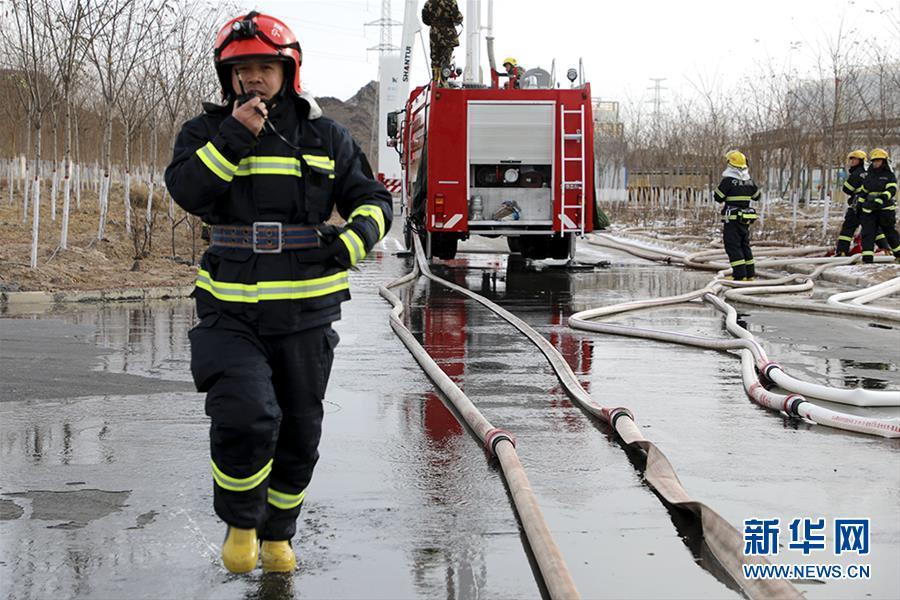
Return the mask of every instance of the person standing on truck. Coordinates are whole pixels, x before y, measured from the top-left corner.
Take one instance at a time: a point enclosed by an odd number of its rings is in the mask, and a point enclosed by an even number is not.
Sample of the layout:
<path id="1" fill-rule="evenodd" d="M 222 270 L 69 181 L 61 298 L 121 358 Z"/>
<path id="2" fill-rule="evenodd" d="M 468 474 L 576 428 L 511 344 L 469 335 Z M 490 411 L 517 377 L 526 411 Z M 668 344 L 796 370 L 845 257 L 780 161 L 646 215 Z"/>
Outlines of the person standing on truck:
<path id="1" fill-rule="evenodd" d="M 459 45 L 459 35 L 456 28 L 462 24 L 463 18 L 457 4 L 456 0 L 427 0 L 422 10 L 422 20 L 424 24 L 430 27 L 430 40 L 433 81 L 440 86 L 445 84 L 444 69 L 449 69 L 452 57 L 453 49 Z"/>
<path id="2" fill-rule="evenodd" d="M 750 245 L 749 236 L 749 228 L 756 220 L 758 216 L 755 210 L 750 207 L 750 203 L 759 199 L 762 194 L 749 175 L 747 160 L 744 154 L 738 151 L 731 151 L 726 154 L 727 167 L 722 174 L 723 179 L 714 191 L 714 201 L 723 204 L 721 211 L 723 218 L 723 242 L 732 270 L 731 279 L 738 281 L 749 281 L 755 279 L 755 262 Z"/>
<path id="3" fill-rule="evenodd" d="M 507 87 L 511 88 L 520 88 L 521 81 L 525 74 L 525 70 L 523 67 L 519 66 L 516 59 L 512 57 L 504 58 L 503 66 L 509 79 Z"/>
<path id="4" fill-rule="evenodd" d="M 296 568 L 296 556 L 291 543 L 316 462 L 323 421 L 323 401 L 338 337 L 331 324 L 341 318 L 341 303 L 350 299 L 347 270 L 363 258 L 386 233 L 392 222 L 392 199 L 382 183 L 375 180 L 366 158 L 346 128 L 323 116 L 319 105 L 300 85 L 301 49 L 296 37 L 281 20 L 254 11 L 231 20 L 217 33 L 213 60 L 224 100 L 223 105 L 204 104 L 204 112 L 184 124 L 175 143 L 173 158 L 165 173 L 166 185 L 175 202 L 210 225 L 210 246 L 203 255 L 193 293 L 200 323 L 190 331 L 192 375 L 198 391 L 206 393 L 206 414 L 211 418 L 210 445 L 214 511 L 228 525 L 221 555 L 225 568 L 234 573 L 252 572 L 261 556 L 264 572 L 290 572 Z M 335 207 L 347 225 L 323 225 Z"/>

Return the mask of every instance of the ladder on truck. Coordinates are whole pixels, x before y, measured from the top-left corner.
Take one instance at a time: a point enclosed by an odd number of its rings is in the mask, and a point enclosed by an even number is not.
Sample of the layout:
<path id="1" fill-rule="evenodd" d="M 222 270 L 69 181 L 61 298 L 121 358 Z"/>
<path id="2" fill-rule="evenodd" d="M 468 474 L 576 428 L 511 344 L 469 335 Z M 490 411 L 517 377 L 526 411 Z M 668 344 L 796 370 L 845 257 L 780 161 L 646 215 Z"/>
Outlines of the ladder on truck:
<path id="1" fill-rule="evenodd" d="M 561 191 L 560 215 L 561 231 L 565 233 L 571 232 L 583 234 L 585 225 L 584 204 L 585 176 L 585 139 L 584 132 L 585 108 L 582 103 L 578 109 L 568 109 L 560 103 L 561 167 L 560 187 Z M 571 153 L 577 151 L 576 155 Z"/>

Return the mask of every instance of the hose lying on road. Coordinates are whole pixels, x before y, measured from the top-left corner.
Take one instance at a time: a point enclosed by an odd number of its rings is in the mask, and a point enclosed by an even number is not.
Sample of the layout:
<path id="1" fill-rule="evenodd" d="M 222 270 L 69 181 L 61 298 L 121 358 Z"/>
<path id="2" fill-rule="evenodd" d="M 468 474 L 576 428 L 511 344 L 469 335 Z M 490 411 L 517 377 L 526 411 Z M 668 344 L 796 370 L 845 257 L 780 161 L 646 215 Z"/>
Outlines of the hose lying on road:
<path id="1" fill-rule="evenodd" d="M 857 406 L 900 406 L 900 391 L 870 390 L 861 388 L 849 389 L 838 388 L 802 381 L 787 374 L 782 367 L 768 359 L 762 347 L 749 332 L 738 324 L 736 311 L 716 295 L 727 288 L 726 297 L 733 292 L 749 295 L 763 290 L 778 291 L 776 285 L 800 278 L 807 280 L 801 284 L 782 286 L 792 291 L 811 289 L 812 279 L 830 265 L 823 265 L 810 275 L 794 276 L 768 281 L 764 284 L 713 280 L 703 288 L 676 296 L 628 302 L 579 312 L 569 318 L 570 327 L 584 330 L 677 343 L 718 350 L 741 350 L 742 365 L 750 360 L 750 372 L 742 368 L 742 377 L 745 389 L 753 400 L 766 407 L 836 428 L 886 437 L 900 437 L 900 419 L 870 418 L 837 412 L 813 404 L 803 396 Z M 720 339 L 599 322 L 593 319 L 638 309 L 675 305 L 699 299 L 709 304 L 726 315 L 726 329 L 738 339 Z M 874 286 L 881 289 L 868 288 L 857 295 L 861 298 L 873 299 L 887 293 L 891 286 Z M 756 376 L 756 370 L 767 384 L 772 383 L 793 394 L 785 396 L 769 392 Z M 848 259 L 835 259 L 840 264 L 846 264 Z M 621 249 L 629 245 L 616 244 Z"/>
<path id="2" fill-rule="evenodd" d="M 550 532 L 516 451 L 514 439 L 508 432 L 494 427 L 480 412 L 460 388 L 444 373 L 402 321 L 403 307 L 402 301 L 390 290 L 415 280 L 419 274 L 419 265 L 426 265 L 420 242 L 416 236 L 416 258 L 412 272 L 380 288 L 380 294 L 393 306 L 390 317 L 391 326 L 426 373 L 447 398 L 488 450 L 497 457 L 511 493 L 515 507 L 543 579 L 551 598 L 558 599 L 578 598 L 579 594 L 563 557 Z"/>
<path id="3" fill-rule="evenodd" d="M 635 423 L 633 414 L 626 408 L 609 408 L 598 405 L 583 388 L 569 365 L 552 344 L 521 319 L 480 295 L 432 274 L 427 264 L 419 242 L 416 237 L 416 263 L 411 273 L 382 288 L 381 293 L 394 307 L 391 314 L 391 325 L 431 378 L 449 398 L 477 434 L 490 427 L 462 392 L 439 368 L 403 324 L 400 318 L 403 308 L 399 300 L 389 289 L 413 280 L 419 273 L 438 284 L 458 292 L 482 304 L 513 325 L 536 345 L 546 357 L 565 390 L 582 409 L 607 423 L 625 444 L 640 450 L 647 456 L 643 479 L 670 505 L 693 513 L 698 519 L 703 539 L 716 559 L 734 583 L 750 598 L 802 598 L 795 587 L 788 581 L 744 578 L 742 564 L 769 564 L 763 556 L 743 556 L 743 539 L 742 534 L 710 507 L 693 499 L 683 487 L 668 459 L 654 443 L 645 438 Z M 538 563 L 552 597 L 565 597 L 551 589 L 545 568 L 539 558 Z M 561 590 L 574 592 L 574 584 L 569 588 L 568 571 L 559 585 Z M 565 567 L 560 557 L 558 562 L 552 561 L 546 568 L 548 572 Z M 502 439 L 497 446 L 513 446 L 508 440 Z M 531 536 L 526 527 L 526 534 L 531 544 Z M 539 549 L 532 545 L 536 558 Z M 535 503 L 535 512 L 540 515 Z"/>

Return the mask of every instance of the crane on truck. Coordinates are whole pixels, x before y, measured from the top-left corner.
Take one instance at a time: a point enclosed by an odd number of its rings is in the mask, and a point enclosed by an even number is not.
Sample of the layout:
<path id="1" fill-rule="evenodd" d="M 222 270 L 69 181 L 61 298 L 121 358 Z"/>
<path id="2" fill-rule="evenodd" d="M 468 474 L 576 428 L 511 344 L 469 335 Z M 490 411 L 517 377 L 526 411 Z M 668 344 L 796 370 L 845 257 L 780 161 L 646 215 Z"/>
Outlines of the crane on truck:
<path id="1" fill-rule="evenodd" d="M 487 48 L 491 83 L 482 85 L 480 59 L 480 0 L 469 0 L 465 20 L 467 47 L 464 80 L 458 81 L 459 69 L 447 68 L 444 86 L 432 81 L 413 88 L 402 108 L 386 113 L 386 144 L 398 151 L 401 175 L 401 206 L 406 215 L 405 230 L 408 248 L 414 235 L 420 236 L 428 258 L 453 259 L 459 242 L 475 235 L 506 238 L 511 251 L 532 259 L 574 259 L 576 238 L 593 231 L 596 205 L 594 182 L 594 135 L 590 84 L 584 81 L 580 68 L 568 70 L 569 87 L 560 87 L 555 80 L 555 68 L 527 70 L 515 86 L 506 73 L 497 69 L 493 48 L 493 5 L 488 2 Z M 416 32 L 419 28 L 417 0 L 407 0 L 404 22 L 402 72 L 397 78 L 409 86 L 409 63 Z"/>

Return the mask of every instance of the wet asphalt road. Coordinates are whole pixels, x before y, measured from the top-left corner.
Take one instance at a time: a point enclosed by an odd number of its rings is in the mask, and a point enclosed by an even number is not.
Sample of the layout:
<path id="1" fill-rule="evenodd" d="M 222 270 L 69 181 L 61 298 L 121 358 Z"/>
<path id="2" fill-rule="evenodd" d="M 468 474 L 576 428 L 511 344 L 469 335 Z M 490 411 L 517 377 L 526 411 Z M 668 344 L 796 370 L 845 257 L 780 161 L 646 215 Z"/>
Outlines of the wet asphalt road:
<path id="1" fill-rule="evenodd" d="M 385 251 L 352 276 L 354 296 L 337 328 L 342 338 L 328 390 L 322 456 L 307 497 L 296 545 L 302 566 L 294 576 L 229 576 L 217 563 L 223 529 L 212 511 L 204 401 L 190 386 L 187 331 L 195 319 L 191 301 L 64 307 L 0 320 L 0 596 L 14 598 L 321 598 L 505 598 L 541 595 L 500 471 L 450 412 L 387 323 L 388 306 L 377 294 L 377 286 L 406 271 L 406 262 Z M 809 598 L 900 598 L 900 443 L 788 421 L 749 402 L 741 390 L 736 357 L 728 354 L 567 330 L 565 317 L 586 307 L 689 291 L 703 285 L 709 277 L 583 245 L 581 258 L 612 261 L 611 267 L 590 272 L 528 271 L 510 266 L 504 256 L 471 253 L 434 270 L 492 298 L 531 323 L 557 346 L 600 405 L 631 407 L 646 436 L 665 450 L 690 494 L 713 507 L 737 527 L 747 518 L 870 517 L 872 521 L 871 580 L 799 585 Z M 701 552 L 693 524 L 667 509 L 642 482 L 638 458 L 624 451 L 604 427 L 570 404 L 540 353 L 523 337 L 485 309 L 423 280 L 403 291 L 410 328 L 494 425 L 513 432 L 530 481 L 582 595 L 587 598 L 738 598 Z M 900 331 L 857 320 L 741 307 L 747 326 L 761 338 L 770 356 L 801 377 L 834 384 L 900 388 Z M 677 308 L 622 317 L 618 321 L 703 334 L 724 335 L 720 316 L 709 308 Z M 850 562 L 830 555 L 804 559 L 783 534 L 779 562 Z"/>

